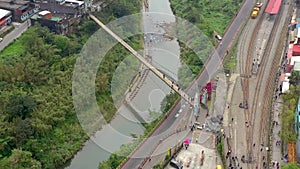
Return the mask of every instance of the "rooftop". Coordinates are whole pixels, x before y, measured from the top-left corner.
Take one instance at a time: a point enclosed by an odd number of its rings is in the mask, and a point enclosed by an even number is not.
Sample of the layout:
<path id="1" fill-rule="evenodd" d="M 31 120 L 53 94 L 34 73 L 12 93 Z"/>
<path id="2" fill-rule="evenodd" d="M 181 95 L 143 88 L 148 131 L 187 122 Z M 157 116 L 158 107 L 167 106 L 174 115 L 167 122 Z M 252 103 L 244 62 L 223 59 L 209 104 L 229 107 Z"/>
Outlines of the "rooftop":
<path id="1" fill-rule="evenodd" d="M 300 71 L 300 62 L 298 62 L 296 61 L 294 65 L 294 70 L 296 71 Z"/>
<path id="2" fill-rule="evenodd" d="M 286 82 L 286 81 L 282 83 L 282 93 L 287 93 L 285 92 L 289 91 L 289 82 Z"/>
<path id="3" fill-rule="evenodd" d="M 58 22 L 62 20 L 63 20 L 63 18 L 55 16 L 50 17 L 52 18 L 46 19 L 49 20 Z M 34 15 L 30 18 L 34 19 L 38 19 L 43 18 L 41 16 L 36 14 L 37 15 Z"/>
<path id="4" fill-rule="evenodd" d="M 286 73 L 291 73 L 294 66 L 292 65 L 287 65 L 286 68 Z"/>
<path id="5" fill-rule="evenodd" d="M 51 17 L 50 20 L 58 22 L 62 20 L 62 18 L 56 17 Z"/>
<path id="6" fill-rule="evenodd" d="M 65 0 L 66 3 L 71 3 L 78 4 L 80 6 L 84 4 L 84 1 L 72 0 Z"/>
<path id="7" fill-rule="evenodd" d="M 11 14 L 11 12 L 7 10 L 1 9 L 0 10 L 0 19 L 1 19 L 6 16 Z"/>
<path id="8" fill-rule="evenodd" d="M 293 55 L 298 55 L 300 52 L 300 46 L 298 45 L 294 45 L 293 48 Z"/>
<path id="9" fill-rule="evenodd" d="M 8 2 L 4 2 L 0 1 L 0 7 L 3 8 L 11 10 L 15 10 L 22 6 L 24 5 L 16 4 L 11 4 Z"/>
<path id="10" fill-rule="evenodd" d="M 45 10 L 38 13 L 40 15 L 45 15 L 51 13 L 50 11 Z"/>
<path id="11" fill-rule="evenodd" d="M 293 65 L 296 63 L 294 62 L 300 62 L 300 56 L 295 56 L 291 57 L 291 59 L 290 64 Z"/>
<path id="12" fill-rule="evenodd" d="M 270 0 L 265 10 L 266 13 L 273 14 L 277 14 L 281 5 L 282 0 Z"/>
<path id="13" fill-rule="evenodd" d="M 0 0 L 0 2 L 2 2 L 12 4 L 17 4 L 22 5 L 30 3 L 28 2 L 30 1 L 22 0 Z"/>

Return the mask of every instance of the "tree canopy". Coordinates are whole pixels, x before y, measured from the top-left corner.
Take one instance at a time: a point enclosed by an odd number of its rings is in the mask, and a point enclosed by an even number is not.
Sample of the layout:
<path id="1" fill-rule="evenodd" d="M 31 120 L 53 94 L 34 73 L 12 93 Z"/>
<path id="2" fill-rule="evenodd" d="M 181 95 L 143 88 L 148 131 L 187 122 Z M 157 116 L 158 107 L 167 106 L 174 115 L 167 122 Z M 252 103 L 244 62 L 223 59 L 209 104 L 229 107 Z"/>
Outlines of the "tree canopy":
<path id="1" fill-rule="evenodd" d="M 39 25 L 35 25 L 31 27 L 16 40 L 0 53 L 0 151 L 0 168 L 43 168 L 48 169 L 57 168 L 61 166 L 74 156 L 88 138 L 82 129 L 79 123 L 74 109 L 72 97 L 72 80 L 74 64 L 82 47 L 90 36 L 99 28 L 95 23 L 85 18 L 75 29 L 74 33 L 67 36 L 58 35 L 51 32 L 46 28 Z M 116 111 L 111 95 L 111 80 L 114 72 L 120 63 L 130 53 L 120 45 L 116 45 L 107 54 L 103 62 L 99 66 L 99 70 L 96 77 L 96 95 L 99 108 L 104 112 L 104 116 L 107 121 L 110 121 Z M 120 5 L 134 8 L 134 11 L 141 7 L 132 4 L 140 5 L 139 1 L 128 2 L 123 0 L 118 0 L 123 2 Z M 141 36 L 131 37 L 129 42 L 139 49 L 141 40 Z M 112 16 L 111 10 L 98 15 L 101 17 L 105 15 Z M 112 8 L 121 8 L 119 5 Z M 106 21 L 111 17 L 106 17 Z"/>
<path id="2" fill-rule="evenodd" d="M 283 169 L 300 169 L 299 165 L 295 163 L 288 163 L 284 165 L 280 168 Z"/>

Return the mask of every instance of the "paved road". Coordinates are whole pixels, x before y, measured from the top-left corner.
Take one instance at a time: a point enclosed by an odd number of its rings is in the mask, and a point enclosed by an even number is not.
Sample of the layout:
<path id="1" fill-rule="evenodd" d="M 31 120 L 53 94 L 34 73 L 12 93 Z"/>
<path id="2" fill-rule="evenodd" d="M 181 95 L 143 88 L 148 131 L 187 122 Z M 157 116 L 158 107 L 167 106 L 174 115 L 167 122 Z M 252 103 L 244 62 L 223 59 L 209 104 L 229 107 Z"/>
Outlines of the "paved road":
<path id="1" fill-rule="evenodd" d="M 25 22 L 20 24 L 16 24 L 14 30 L 4 37 L 2 42 L 0 42 L 0 51 L 1 51 L 12 42 L 13 42 L 13 40 L 17 38 L 24 32 L 25 32 L 30 25 L 30 24 L 29 20 L 27 23 L 27 21 Z"/>
<path id="2" fill-rule="evenodd" d="M 197 81 L 198 85 L 203 86 L 210 80 L 210 75 L 208 75 L 213 73 L 211 72 L 215 72 L 221 63 L 224 57 L 227 52 L 227 49 L 231 47 L 233 41 L 237 36 L 238 32 L 243 24 L 250 13 L 252 6 L 253 0 L 246 0 L 240 10 L 236 17 L 228 28 L 222 40 L 222 44 L 217 47 L 216 52 L 210 58 L 206 64 L 206 69 L 197 77 Z M 157 141 L 150 138 L 150 139 L 145 141 L 139 148 L 136 152 L 133 153 L 133 157 L 128 160 L 122 167 L 128 169 L 136 168 L 145 159 L 141 158 L 132 158 L 135 157 L 139 157 L 136 155 L 142 152 L 145 154 L 149 154 L 151 151 L 151 147 L 156 144 Z M 160 127 L 158 127 L 154 133 L 155 134 L 165 130 L 175 122 L 170 118 L 169 118 L 163 122 Z M 180 108 L 180 104 L 177 104 L 170 114 L 173 116 Z M 188 90 L 187 94 L 191 95 L 194 90 Z M 195 82 L 190 89 L 197 88 Z"/>

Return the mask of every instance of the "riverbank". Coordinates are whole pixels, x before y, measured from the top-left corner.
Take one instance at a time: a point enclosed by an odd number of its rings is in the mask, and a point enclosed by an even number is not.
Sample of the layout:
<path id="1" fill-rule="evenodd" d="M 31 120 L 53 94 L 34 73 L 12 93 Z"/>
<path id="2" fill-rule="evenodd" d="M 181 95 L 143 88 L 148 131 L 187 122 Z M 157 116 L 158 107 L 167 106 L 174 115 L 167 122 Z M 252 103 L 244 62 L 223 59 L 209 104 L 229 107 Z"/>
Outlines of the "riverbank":
<path id="1" fill-rule="evenodd" d="M 103 169 L 104 168 L 108 168 L 112 167 L 113 168 L 117 167 L 116 164 L 121 164 L 123 160 L 127 161 L 126 157 L 131 157 L 130 153 L 134 152 L 135 148 L 142 144 L 144 139 L 148 137 L 154 130 L 164 119 L 165 114 L 162 114 L 162 115 L 151 123 L 147 124 L 143 124 L 144 128 L 146 129 L 144 133 L 144 135 L 142 135 L 137 139 L 136 139 L 130 143 L 122 145 L 120 149 L 120 150 L 117 151 L 111 154 L 108 160 L 100 164 L 99 168 Z M 155 42 L 155 37 L 146 37 L 144 38 L 149 38 L 148 41 L 152 38 L 154 39 L 150 41 L 151 45 L 145 47 L 147 51 L 151 53 L 150 55 L 148 52 L 148 55 L 154 56 L 154 59 L 158 59 L 161 58 L 162 54 L 156 54 L 152 52 L 153 49 L 158 50 L 158 48 L 154 46 L 157 43 L 161 43 L 161 41 Z M 144 0 L 146 1 L 143 1 L 143 11 L 151 11 L 151 9 L 149 9 L 149 1 Z M 152 15 L 149 19 L 154 23 L 151 24 L 157 24 L 161 23 L 161 18 L 156 18 Z M 151 96 L 149 95 L 143 91 L 139 91 L 144 94 L 143 98 L 147 101 L 147 97 Z M 166 39 L 162 44 L 163 45 L 170 45 L 170 40 Z M 169 109 L 173 106 L 173 101 L 168 100 L 166 101 L 170 103 Z M 156 5 L 151 7 L 156 7 L 160 5 L 158 0 L 156 4 L 156 2 L 151 2 L 155 4 Z M 149 79 L 152 81 L 154 80 L 152 76 L 145 82 L 149 84 Z M 133 103 L 137 105 L 136 100 L 133 100 Z M 143 87 L 145 91 L 149 90 L 150 89 L 145 89 L 144 85 Z M 159 79 L 159 83 L 164 83 L 160 80 Z M 160 64 L 168 64 L 164 62 Z M 155 87 L 152 84 L 151 88 Z M 162 31 L 160 30 L 156 30 L 155 28 L 155 31 Z M 164 2 L 162 2 L 166 4 L 168 3 Z M 153 88 L 152 91 L 154 90 Z"/>

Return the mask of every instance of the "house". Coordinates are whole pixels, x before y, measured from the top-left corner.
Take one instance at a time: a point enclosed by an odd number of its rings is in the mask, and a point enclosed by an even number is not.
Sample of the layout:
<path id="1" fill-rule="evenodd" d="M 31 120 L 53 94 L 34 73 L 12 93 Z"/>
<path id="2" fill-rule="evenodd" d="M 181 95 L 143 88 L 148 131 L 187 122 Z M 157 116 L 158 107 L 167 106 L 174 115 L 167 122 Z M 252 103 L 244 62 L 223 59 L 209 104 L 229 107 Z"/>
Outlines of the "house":
<path id="1" fill-rule="evenodd" d="M 20 22 L 24 22 L 25 21 L 39 11 L 39 6 L 29 1 L 23 0 L 0 0 L 0 8 L 7 10 L 12 12 L 12 21 Z"/>
<path id="2" fill-rule="evenodd" d="M 35 24 L 37 21 L 41 26 L 45 26 L 47 27 L 52 31 L 58 34 L 62 34 L 64 35 L 69 33 L 72 32 L 73 28 L 74 25 L 79 22 L 79 21 L 78 17 L 74 17 L 74 15 L 58 14 L 57 13 L 55 14 L 51 13 L 50 11 L 44 10 L 35 15 L 31 17 L 31 24 Z"/>
<path id="3" fill-rule="evenodd" d="M 4 9 L 0 9 L 0 29 L 6 26 L 11 24 L 12 20 L 12 15 L 11 11 L 6 10 Z"/>
<path id="4" fill-rule="evenodd" d="M 47 10 L 51 12 L 51 13 L 58 14 L 75 15 L 75 16 L 80 15 L 83 13 L 84 13 L 85 2 L 84 1 L 74 0 L 35 0 L 35 3 L 39 5 L 41 10 Z"/>
<path id="5" fill-rule="evenodd" d="M 82 17 L 81 17 L 84 13 L 85 3 L 84 1 L 74 0 L 37 0 L 33 1 L 40 7 L 41 12 L 35 15 L 31 18 L 31 23 L 33 24 L 36 22 L 40 23 L 40 25 L 48 27 L 50 30 L 56 33 L 61 34 L 67 34 L 73 30 L 74 25 L 80 21 Z"/>

